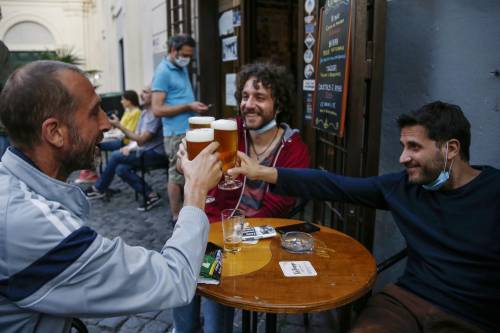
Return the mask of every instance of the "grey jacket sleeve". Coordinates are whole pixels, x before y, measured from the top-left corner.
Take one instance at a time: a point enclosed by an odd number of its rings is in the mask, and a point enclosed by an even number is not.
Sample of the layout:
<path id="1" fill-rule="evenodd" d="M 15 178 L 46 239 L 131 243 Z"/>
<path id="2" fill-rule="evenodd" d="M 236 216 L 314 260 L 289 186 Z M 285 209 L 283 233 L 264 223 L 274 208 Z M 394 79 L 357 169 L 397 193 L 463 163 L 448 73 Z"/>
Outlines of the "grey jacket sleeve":
<path id="1" fill-rule="evenodd" d="M 97 236 L 85 252 L 70 266 L 31 295 L 17 302 L 18 306 L 50 314 L 66 316 L 111 316 L 150 311 L 176 307 L 190 302 L 195 293 L 196 283 L 207 241 L 209 226 L 207 217 L 203 211 L 194 207 L 183 207 L 172 237 L 166 242 L 161 253 L 127 245 L 119 238 L 112 240 Z"/>

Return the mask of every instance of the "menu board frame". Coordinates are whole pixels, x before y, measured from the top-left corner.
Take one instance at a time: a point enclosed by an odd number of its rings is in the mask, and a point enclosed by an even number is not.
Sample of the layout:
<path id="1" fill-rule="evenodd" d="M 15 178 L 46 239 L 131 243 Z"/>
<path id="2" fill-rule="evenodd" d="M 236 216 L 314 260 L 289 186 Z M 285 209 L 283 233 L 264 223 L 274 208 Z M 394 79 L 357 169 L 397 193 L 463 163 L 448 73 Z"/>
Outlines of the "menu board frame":
<path id="1" fill-rule="evenodd" d="M 329 6 L 324 6 L 321 8 L 320 15 L 316 56 L 315 62 L 316 82 L 313 98 L 313 127 L 319 130 L 334 134 L 341 138 L 344 136 L 350 69 L 351 36 L 352 4 L 350 0 L 336 0 Z M 344 15 L 343 20 L 344 29 L 335 29 L 339 25 L 335 26 L 342 18 L 340 12 L 336 12 L 339 8 L 345 11 L 347 8 L 348 15 Z M 344 57 L 341 57 L 342 52 L 336 52 L 342 44 L 339 40 L 343 37 Z M 342 36 L 337 33 L 344 33 Z M 338 20 L 333 20 L 338 16 Z M 336 57 L 331 55 L 336 53 Z"/>

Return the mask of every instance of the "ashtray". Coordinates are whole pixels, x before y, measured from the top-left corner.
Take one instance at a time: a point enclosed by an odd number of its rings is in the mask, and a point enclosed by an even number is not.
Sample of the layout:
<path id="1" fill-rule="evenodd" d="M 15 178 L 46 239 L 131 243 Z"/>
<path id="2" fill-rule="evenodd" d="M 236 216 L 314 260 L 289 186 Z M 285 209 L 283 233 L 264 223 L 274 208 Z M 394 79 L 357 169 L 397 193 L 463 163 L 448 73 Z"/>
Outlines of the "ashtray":
<path id="1" fill-rule="evenodd" d="M 281 246 L 289 252 L 294 253 L 309 253 L 313 251 L 314 245 L 314 238 L 309 233 L 295 231 L 291 231 L 286 233 L 281 236 Z"/>

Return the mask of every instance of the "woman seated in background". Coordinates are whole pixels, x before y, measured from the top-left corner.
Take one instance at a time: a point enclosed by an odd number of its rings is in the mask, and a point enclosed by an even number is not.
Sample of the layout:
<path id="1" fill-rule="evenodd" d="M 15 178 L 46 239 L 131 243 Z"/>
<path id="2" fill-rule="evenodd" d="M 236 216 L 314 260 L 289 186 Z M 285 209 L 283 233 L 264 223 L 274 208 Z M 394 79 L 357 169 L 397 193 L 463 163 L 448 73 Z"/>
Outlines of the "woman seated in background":
<path id="1" fill-rule="evenodd" d="M 121 101 L 121 103 L 124 109 L 124 113 L 119 121 L 122 127 L 132 132 L 136 130 L 141 114 L 139 98 L 136 92 L 132 90 L 126 90 L 123 94 Z M 98 145 L 102 151 L 113 151 L 121 148 L 130 143 L 130 140 L 121 128 L 115 127 L 115 128 L 105 133 L 103 141 Z M 79 178 L 74 183 L 92 183 L 98 180 L 98 176 L 94 170 L 81 170 Z"/>
<path id="2" fill-rule="evenodd" d="M 152 190 L 148 184 L 144 184 L 146 188 L 144 193 L 143 184 L 141 179 L 132 169 L 140 164 L 140 156 L 143 156 L 145 166 L 158 164 L 167 161 L 164 153 L 163 142 L 162 127 L 160 118 L 156 118 L 150 109 L 151 103 L 151 91 L 149 86 L 143 89 L 141 96 L 144 103 L 143 108 L 136 131 L 134 132 L 130 130 L 114 115 L 110 118 L 110 123 L 116 128 L 122 131 L 128 139 L 129 143 L 113 152 L 108 160 L 106 167 L 94 185 L 89 187 L 85 192 L 89 199 L 100 198 L 104 196 L 116 173 L 137 192 L 146 194 L 146 205 L 141 205 L 137 210 L 144 211 L 156 205 L 160 202 L 160 195 Z"/>

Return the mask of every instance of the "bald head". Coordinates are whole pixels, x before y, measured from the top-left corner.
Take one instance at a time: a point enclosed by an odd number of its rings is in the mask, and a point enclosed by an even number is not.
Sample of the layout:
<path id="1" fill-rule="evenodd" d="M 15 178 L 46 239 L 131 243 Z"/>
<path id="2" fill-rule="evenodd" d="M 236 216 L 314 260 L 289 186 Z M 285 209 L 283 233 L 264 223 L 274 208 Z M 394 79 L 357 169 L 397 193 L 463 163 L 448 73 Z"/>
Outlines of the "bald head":
<path id="1" fill-rule="evenodd" d="M 42 123 L 47 119 L 53 117 L 64 123 L 69 123 L 77 105 L 74 95 L 69 88 L 70 82 L 66 79 L 68 72 L 85 77 L 82 71 L 72 65 L 54 61 L 35 61 L 16 70 L 8 79 L 0 96 L 0 118 L 7 130 L 10 139 L 14 145 L 20 148 L 36 146 L 40 141 Z"/>

